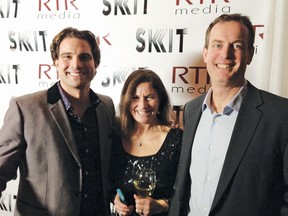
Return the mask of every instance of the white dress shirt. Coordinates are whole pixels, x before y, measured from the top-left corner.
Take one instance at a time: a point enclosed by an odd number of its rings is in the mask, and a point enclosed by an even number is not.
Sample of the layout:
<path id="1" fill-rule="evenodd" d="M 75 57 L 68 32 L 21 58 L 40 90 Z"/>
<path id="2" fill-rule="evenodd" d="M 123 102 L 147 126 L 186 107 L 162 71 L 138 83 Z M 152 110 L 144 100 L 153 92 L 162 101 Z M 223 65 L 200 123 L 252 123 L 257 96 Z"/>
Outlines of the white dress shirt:
<path id="1" fill-rule="evenodd" d="M 218 113 L 214 111 L 211 105 L 211 95 L 213 90 L 211 88 L 208 92 L 202 106 L 202 115 L 198 125 L 193 144 L 190 170 L 190 174 L 192 182 L 191 189 L 191 195 L 189 203 L 190 209 L 189 216 L 206 216 L 209 214 L 217 187 L 220 176 L 234 126 L 236 121 L 243 97 L 246 91 L 247 81 L 239 91 L 224 108 L 222 113 Z"/>

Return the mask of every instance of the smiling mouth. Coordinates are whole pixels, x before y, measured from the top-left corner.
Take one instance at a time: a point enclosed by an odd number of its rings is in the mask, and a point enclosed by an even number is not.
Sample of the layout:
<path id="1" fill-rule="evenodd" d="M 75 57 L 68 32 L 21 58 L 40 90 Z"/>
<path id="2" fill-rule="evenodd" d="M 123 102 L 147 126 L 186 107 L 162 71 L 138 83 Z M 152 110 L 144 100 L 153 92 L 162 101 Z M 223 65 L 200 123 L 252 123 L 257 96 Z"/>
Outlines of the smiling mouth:
<path id="1" fill-rule="evenodd" d="M 234 67 L 235 64 L 216 64 L 217 67 L 221 69 L 226 69 Z"/>
<path id="2" fill-rule="evenodd" d="M 68 74 L 75 77 L 78 76 L 84 75 L 86 73 L 80 72 L 67 72 Z"/>
<path id="3" fill-rule="evenodd" d="M 149 111 L 147 111 L 143 110 L 145 111 L 137 110 L 136 109 L 136 113 L 142 116 L 146 116 L 150 114 L 152 113 Z"/>

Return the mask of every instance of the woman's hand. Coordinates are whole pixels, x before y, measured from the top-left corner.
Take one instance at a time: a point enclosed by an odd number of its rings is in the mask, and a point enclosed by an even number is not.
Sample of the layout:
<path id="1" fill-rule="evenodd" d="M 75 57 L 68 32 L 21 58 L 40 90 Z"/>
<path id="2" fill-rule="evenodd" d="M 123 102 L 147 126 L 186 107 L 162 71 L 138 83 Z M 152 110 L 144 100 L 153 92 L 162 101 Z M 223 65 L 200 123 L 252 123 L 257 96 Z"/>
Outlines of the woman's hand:
<path id="1" fill-rule="evenodd" d="M 164 212 L 168 212 L 169 207 L 168 200 L 164 199 L 162 199 L 156 200 L 150 197 L 143 198 L 135 194 L 134 194 L 136 213 L 137 213 L 142 216 L 150 216 L 156 214 L 162 213 Z"/>
<path id="2" fill-rule="evenodd" d="M 114 203 L 115 209 L 119 215 L 124 216 L 131 215 L 134 211 L 134 207 L 133 205 L 129 206 L 126 205 L 122 203 L 118 194 L 117 193 L 114 199 Z"/>

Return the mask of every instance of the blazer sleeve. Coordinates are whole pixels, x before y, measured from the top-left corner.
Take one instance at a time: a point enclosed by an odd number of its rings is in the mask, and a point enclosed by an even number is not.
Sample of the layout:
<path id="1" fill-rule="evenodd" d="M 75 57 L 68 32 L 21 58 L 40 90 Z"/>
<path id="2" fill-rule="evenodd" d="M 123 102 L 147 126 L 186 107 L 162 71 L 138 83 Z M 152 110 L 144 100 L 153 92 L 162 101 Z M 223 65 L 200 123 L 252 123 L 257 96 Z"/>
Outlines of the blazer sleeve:
<path id="1" fill-rule="evenodd" d="M 281 215 L 283 215 L 288 216 L 288 146 L 287 148 L 288 144 L 287 142 L 286 145 L 286 146 L 283 158 L 283 170 L 284 180 L 286 185 L 286 189 L 285 194 L 283 197 L 284 199 L 284 203 L 281 210 Z M 288 131 L 287 132 L 288 134 Z"/>
<path id="2" fill-rule="evenodd" d="M 6 183 L 12 179 L 16 179 L 17 175 L 17 169 L 19 165 L 20 159 L 26 149 L 26 145 L 23 133 L 24 133 L 23 128 L 23 118 L 21 114 L 21 109 L 17 103 L 16 98 L 12 98 L 10 102 L 9 107 L 5 115 L 4 119 L 4 123 L 0 131 L 0 190 L 1 194 L 6 187 Z"/>

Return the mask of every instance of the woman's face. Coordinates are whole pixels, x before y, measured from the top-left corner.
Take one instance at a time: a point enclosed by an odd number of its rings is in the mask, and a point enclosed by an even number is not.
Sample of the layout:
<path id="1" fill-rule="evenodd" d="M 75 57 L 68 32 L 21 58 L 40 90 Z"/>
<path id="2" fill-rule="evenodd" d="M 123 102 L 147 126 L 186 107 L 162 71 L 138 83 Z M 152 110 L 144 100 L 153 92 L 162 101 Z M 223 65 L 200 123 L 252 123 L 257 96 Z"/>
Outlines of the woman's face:
<path id="1" fill-rule="evenodd" d="M 157 122 L 157 115 L 160 102 L 159 97 L 156 91 L 149 82 L 146 82 L 139 84 L 136 89 L 136 91 L 132 98 L 130 105 L 130 112 L 135 121 L 141 124 L 152 124 Z"/>

